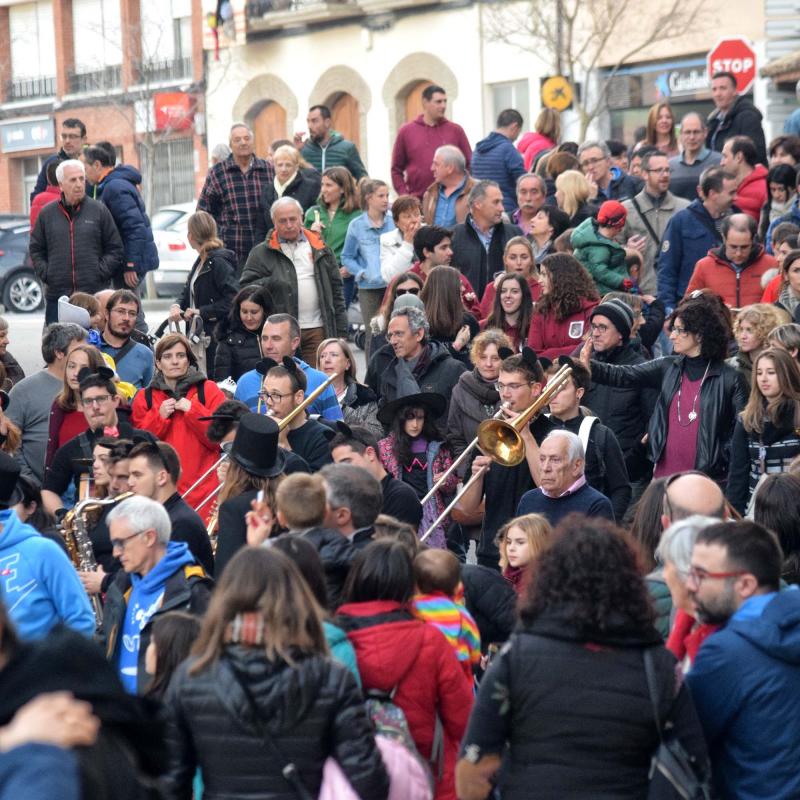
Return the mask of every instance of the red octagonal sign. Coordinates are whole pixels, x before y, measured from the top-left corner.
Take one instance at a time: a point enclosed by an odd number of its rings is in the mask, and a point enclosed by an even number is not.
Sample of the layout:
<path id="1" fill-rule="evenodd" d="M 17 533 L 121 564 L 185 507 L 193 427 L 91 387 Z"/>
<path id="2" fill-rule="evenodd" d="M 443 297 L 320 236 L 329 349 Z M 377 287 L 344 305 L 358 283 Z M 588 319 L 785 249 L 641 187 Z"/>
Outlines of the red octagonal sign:
<path id="1" fill-rule="evenodd" d="M 723 71 L 732 73 L 736 78 L 738 92 L 743 95 L 751 88 L 756 76 L 756 53 L 750 42 L 743 38 L 738 37 L 721 40 L 707 55 L 707 67 L 710 80 L 714 74 Z"/>

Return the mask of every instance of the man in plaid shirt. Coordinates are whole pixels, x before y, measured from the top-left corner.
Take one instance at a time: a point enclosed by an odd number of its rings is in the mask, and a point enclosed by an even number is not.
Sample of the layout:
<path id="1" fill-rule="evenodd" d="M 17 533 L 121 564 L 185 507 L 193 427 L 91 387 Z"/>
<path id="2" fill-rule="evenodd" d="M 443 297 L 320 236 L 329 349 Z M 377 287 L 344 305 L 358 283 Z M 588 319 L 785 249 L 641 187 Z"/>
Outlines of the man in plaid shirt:
<path id="1" fill-rule="evenodd" d="M 253 233 L 257 216 L 260 212 L 260 201 L 262 187 L 273 181 L 275 176 L 274 168 L 269 162 L 254 156 L 254 139 L 252 131 L 245 124 L 237 123 L 230 130 L 230 145 L 232 153 L 228 158 L 218 163 L 209 171 L 198 201 L 198 210 L 205 210 L 213 216 L 217 223 L 219 236 L 227 247 L 236 253 L 239 272 L 255 243 Z"/>

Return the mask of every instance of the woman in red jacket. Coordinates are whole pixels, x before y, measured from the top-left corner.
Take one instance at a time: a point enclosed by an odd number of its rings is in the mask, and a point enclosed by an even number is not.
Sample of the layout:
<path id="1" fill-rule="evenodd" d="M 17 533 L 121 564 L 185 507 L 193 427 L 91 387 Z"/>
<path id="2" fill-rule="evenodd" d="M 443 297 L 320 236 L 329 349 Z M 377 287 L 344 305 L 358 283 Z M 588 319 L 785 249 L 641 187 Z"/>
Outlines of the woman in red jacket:
<path id="1" fill-rule="evenodd" d="M 179 455 L 182 469 L 178 487 L 179 494 L 185 492 L 219 457 L 218 445 L 210 441 L 206 434 L 210 423 L 200 419 L 209 416 L 225 400 L 225 396 L 213 381 L 209 381 L 198 369 L 195 357 L 185 336 L 175 333 L 163 337 L 158 343 L 155 350 L 156 373 L 149 387 L 138 392 L 132 405 L 132 423 L 134 427 L 148 430 L 159 439 L 172 445 Z M 213 471 L 184 499 L 194 509 L 218 484 L 217 474 Z M 199 512 L 205 520 L 209 517 L 213 503 L 209 502 Z"/>
<path id="2" fill-rule="evenodd" d="M 528 337 L 528 344 L 538 355 L 554 361 L 560 355 L 570 355 L 588 333 L 590 313 L 599 304 L 599 297 L 593 280 L 581 263 L 571 255 L 558 253 L 545 257 L 540 266 L 540 280 L 542 295 L 535 307 Z"/>
<path id="3" fill-rule="evenodd" d="M 432 625 L 413 618 L 408 607 L 414 588 L 414 577 L 411 557 L 403 543 L 390 540 L 372 542 L 356 559 L 349 574 L 344 592 L 346 603 L 339 608 L 336 624 L 345 630 L 354 648 L 365 694 L 372 692 L 391 694 L 392 700 L 404 713 L 413 739 L 422 758 L 430 763 L 436 782 L 435 800 L 455 800 L 454 770 L 459 744 L 464 733 L 473 701 L 472 687 L 459 663 L 454 651 L 440 631 Z M 443 762 L 433 751 L 436 738 L 440 732 L 443 737 Z"/>

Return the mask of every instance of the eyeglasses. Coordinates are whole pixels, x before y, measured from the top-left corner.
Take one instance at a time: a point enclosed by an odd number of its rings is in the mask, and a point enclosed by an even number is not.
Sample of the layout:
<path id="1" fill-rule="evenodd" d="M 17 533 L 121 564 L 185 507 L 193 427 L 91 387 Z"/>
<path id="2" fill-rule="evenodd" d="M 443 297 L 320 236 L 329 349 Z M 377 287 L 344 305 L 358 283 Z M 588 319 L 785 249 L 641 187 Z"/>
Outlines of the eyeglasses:
<path id="1" fill-rule="evenodd" d="M 79 140 L 83 137 L 79 133 L 73 134 L 62 132 L 59 137 L 63 140 Z"/>
<path id="2" fill-rule="evenodd" d="M 688 333 L 687 328 L 675 325 L 671 327 L 671 332 L 677 333 L 675 334 L 679 335 L 684 335 Z"/>
<path id="3" fill-rule="evenodd" d="M 279 402 L 285 397 L 291 396 L 291 393 L 287 393 L 269 392 L 263 391 L 258 393 L 258 398 L 263 401 L 270 400 L 275 403 Z"/>
<path id="4" fill-rule="evenodd" d="M 520 383 L 513 383 L 505 384 L 498 381 L 494 384 L 494 388 L 499 392 L 506 390 L 516 391 L 523 387 L 531 385 L 530 382 Z"/>
<path id="5" fill-rule="evenodd" d="M 651 173 L 663 175 L 672 173 L 670 167 L 662 167 L 664 168 L 652 169 L 648 169 L 644 171 Z"/>
<path id="6" fill-rule="evenodd" d="M 408 294 L 419 295 L 420 291 L 419 287 L 412 287 L 414 288 L 402 289 L 398 289 L 395 296 L 399 297 Z"/>
<path id="7" fill-rule="evenodd" d="M 402 418 L 404 421 L 421 420 L 425 420 L 425 414 L 424 410 L 420 410 L 408 408 L 402 412 Z"/>
<path id="8" fill-rule="evenodd" d="M 134 538 L 146 533 L 152 529 L 146 529 L 134 533 L 127 537 L 119 539 L 111 539 L 110 541 L 112 548 L 112 552 L 116 550 L 124 551 L 127 543 Z"/>
<path id="9" fill-rule="evenodd" d="M 94 406 L 101 406 L 105 404 L 111 400 L 111 396 L 107 394 L 105 395 L 90 398 L 82 397 L 81 401 L 83 406 L 91 407 Z"/>
<path id="10" fill-rule="evenodd" d="M 745 571 L 710 572 L 700 567 L 691 566 L 687 574 L 687 578 L 692 580 L 698 587 L 704 580 L 711 579 L 719 579 L 721 580 L 738 577 L 749 574 Z"/>
<path id="11" fill-rule="evenodd" d="M 127 309 L 122 308 L 118 306 L 113 308 L 112 308 L 110 313 L 119 316 L 129 318 L 136 318 L 138 315 L 138 311 Z"/>
<path id="12" fill-rule="evenodd" d="M 592 332 L 606 333 L 609 329 L 609 326 L 605 324 L 599 324 L 591 323 L 591 328 Z"/>
<path id="13" fill-rule="evenodd" d="M 592 158 L 584 160 L 578 163 L 582 169 L 583 168 L 591 167 L 602 162 L 608 160 L 604 157 L 597 158 Z"/>

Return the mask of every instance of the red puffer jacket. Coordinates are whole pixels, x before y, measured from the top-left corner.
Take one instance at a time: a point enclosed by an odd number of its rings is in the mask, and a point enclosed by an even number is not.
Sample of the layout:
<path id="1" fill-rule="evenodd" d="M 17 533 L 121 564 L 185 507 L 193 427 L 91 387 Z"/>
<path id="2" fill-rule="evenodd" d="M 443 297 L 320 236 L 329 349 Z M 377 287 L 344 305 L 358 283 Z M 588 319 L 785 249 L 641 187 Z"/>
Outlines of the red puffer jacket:
<path id="1" fill-rule="evenodd" d="M 598 304 L 599 300 L 591 300 L 584 298 L 581 302 L 581 310 L 560 322 L 552 313 L 544 314 L 535 312 L 531 322 L 528 338 L 528 344 L 536 352 L 538 356 L 547 358 L 553 361 L 561 355 L 570 355 L 582 341 L 584 336 L 589 332 L 589 318 L 592 311 Z"/>
<path id="2" fill-rule="evenodd" d="M 390 694 L 395 688 L 394 703 L 404 711 L 414 741 L 423 758 L 430 758 L 438 713 L 444 729 L 445 762 L 442 778 L 436 781 L 436 800 L 455 800 L 454 769 L 459 746 L 465 731 L 473 701 L 472 687 L 457 659 L 455 652 L 441 632 L 433 626 L 414 619 L 406 609 L 393 600 L 346 604 L 338 609 L 337 623 L 346 630 L 350 641 L 355 648 L 359 672 L 365 692 L 373 688 Z"/>
<path id="3" fill-rule="evenodd" d="M 160 406 L 170 396 L 162 389 L 153 387 L 137 392 L 132 405 L 132 423 L 134 427 L 147 430 L 161 440 L 170 444 L 177 451 L 181 465 L 181 476 L 177 487 L 179 494 L 185 492 L 220 456 L 219 445 L 210 441 L 206 434 L 210 422 L 203 422 L 198 418 L 209 416 L 226 398 L 214 382 L 206 380 L 204 384 L 204 405 L 198 399 L 198 384 L 191 385 L 185 395 L 192 405 L 188 412 L 176 411 L 166 420 L 159 413 Z M 214 490 L 219 483 L 216 472 L 212 471 L 208 477 L 185 498 L 188 505 L 194 508 Z M 211 500 L 198 512 L 206 523 L 214 504 Z M 152 391 L 152 407 L 148 409 L 147 393 Z"/>

